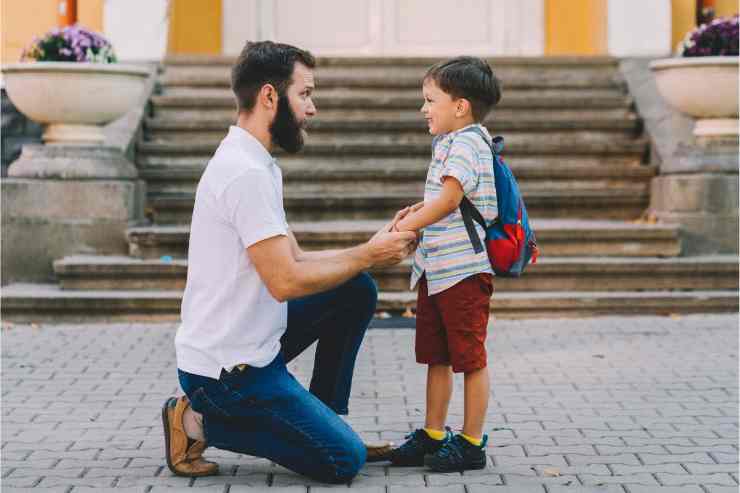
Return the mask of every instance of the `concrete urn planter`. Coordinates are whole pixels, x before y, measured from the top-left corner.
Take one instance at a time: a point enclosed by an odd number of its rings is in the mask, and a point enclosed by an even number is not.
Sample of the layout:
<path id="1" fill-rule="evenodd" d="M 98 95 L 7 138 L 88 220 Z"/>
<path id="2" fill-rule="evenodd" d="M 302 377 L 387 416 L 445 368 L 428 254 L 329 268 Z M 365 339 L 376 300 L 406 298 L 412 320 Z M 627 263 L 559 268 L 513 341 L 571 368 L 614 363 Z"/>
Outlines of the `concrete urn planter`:
<path id="1" fill-rule="evenodd" d="M 708 56 L 706 57 L 688 57 L 663 59 L 654 61 L 649 65 L 654 74 L 659 92 L 668 103 L 679 111 L 697 119 L 693 134 L 698 137 L 738 136 L 738 58 L 730 56 Z"/>
<path id="2" fill-rule="evenodd" d="M 104 141 L 102 126 L 122 116 L 137 103 L 142 94 L 149 72 L 147 68 L 134 65 L 66 62 L 9 63 L 1 68 L 7 94 L 18 110 L 33 120 L 46 125 L 42 138 L 46 144 L 98 145 Z"/>

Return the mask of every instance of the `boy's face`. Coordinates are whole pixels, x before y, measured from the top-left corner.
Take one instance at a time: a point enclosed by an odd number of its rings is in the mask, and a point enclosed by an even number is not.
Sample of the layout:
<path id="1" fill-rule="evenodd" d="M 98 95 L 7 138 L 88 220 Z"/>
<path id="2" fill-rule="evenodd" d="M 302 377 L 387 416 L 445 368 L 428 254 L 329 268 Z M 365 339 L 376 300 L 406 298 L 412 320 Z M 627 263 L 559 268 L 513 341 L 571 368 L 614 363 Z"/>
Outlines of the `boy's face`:
<path id="1" fill-rule="evenodd" d="M 420 110 L 427 121 L 430 134 L 437 135 L 448 133 L 456 129 L 458 125 L 458 112 L 459 114 L 458 102 L 440 88 L 438 86 L 435 81 L 428 79 L 423 82 L 423 91 L 424 103 Z"/>

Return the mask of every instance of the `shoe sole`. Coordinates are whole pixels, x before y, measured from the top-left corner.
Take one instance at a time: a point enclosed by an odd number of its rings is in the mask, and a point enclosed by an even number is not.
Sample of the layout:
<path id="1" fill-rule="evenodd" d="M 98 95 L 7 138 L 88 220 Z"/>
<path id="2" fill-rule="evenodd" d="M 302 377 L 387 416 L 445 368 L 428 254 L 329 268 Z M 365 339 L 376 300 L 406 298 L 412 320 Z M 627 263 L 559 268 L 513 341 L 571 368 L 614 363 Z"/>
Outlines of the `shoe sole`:
<path id="1" fill-rule="evenodd" d="M 215 473 L 183 473 L 177 470 L 172 463 L 170 452 L 170 439 L 168 411 L 171 401 L 177 401 L 177 398 L 171 397 L 165 401 L 162 410 L 162 417 L 165 441 L 165 456 L 168 468 L 174 474 L 181 477 L 200 477 L 212 475 Z"/>
<path id="2" fill-rule="evenodd" d="M 461 472 L 471 470 L 477 470 L 486 469 L 487 461 L 480 463 L 474 463 L 467 467 L 459 468 L 443 468 L 435 467 L 434 462 L 425 458 L 424 462 L 424 466 L 428 468 L 434 472 L 442 473 Z"/>
<path id="3" fill-rule="evenodd" d="M 410 463 L 412 462 L 403 462 L 405 463 L 393 462 L 391 459 L 391 466 L 396 467 L 420 467 L 425 466 L 423 462 Z"/>

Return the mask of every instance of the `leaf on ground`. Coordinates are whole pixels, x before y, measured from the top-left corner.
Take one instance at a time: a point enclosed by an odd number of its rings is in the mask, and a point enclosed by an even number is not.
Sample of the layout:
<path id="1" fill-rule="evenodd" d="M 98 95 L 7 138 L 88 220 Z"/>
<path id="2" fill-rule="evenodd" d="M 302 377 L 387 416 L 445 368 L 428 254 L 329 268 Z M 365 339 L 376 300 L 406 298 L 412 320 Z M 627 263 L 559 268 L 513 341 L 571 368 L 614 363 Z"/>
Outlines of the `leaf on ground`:
<path id="1" fill-rule="evenodd" d="M 543 470 L 543 472 L 544 476 L 549 477 L 559 477 L 560 475 L 560 471 L 558 468 L 552 467 L 548 467 Z"/>

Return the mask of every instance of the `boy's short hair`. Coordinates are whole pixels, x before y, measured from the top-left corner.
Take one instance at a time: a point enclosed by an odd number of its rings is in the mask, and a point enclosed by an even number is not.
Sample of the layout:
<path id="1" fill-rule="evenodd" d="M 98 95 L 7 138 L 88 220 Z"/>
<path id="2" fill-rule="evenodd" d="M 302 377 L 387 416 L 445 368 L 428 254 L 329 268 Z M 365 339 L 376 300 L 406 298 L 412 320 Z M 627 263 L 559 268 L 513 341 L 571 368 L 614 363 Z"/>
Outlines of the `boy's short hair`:
<path id="1" fill-rule="evenodd" d="M 435 82 L 439 88 L 456 99 L 463 98 L 468 100 L 471 104 L 473 117 L 476 122 L 481 122 L 490 111 L 501 99 L 501 92 L 500 83 L 487 62 L 477 57 L 462 56 L 440 62 L 429 68 L 424 78 L 424 82 L 431 80 Z"/>
<path id="2" fill-rule="evenodd" d="M 257 93 L 266 84 L 270 84 L 275 87 L 279 95 L 283 95 L 291 83 L 295 63 L 299 62 L 313 69 L 317 63 L 311 53 L 291 45 L 269 41 L 260 42 L 247 42 L 232 68 L 231 73 L 231 88 L 235 95 L 237 102 L 238 111 L 249 111 L 255 106 Z"/>

